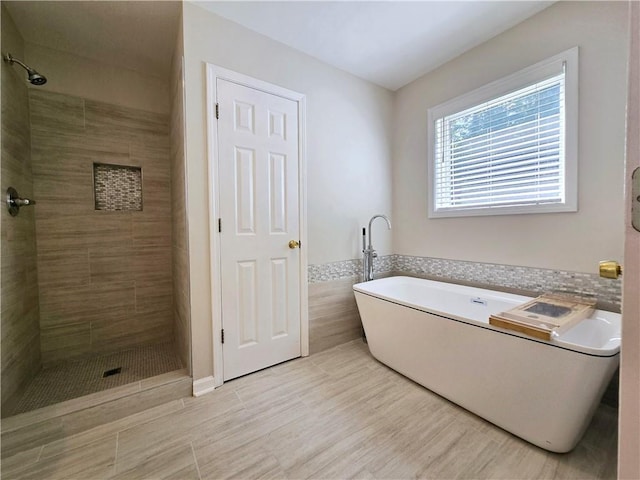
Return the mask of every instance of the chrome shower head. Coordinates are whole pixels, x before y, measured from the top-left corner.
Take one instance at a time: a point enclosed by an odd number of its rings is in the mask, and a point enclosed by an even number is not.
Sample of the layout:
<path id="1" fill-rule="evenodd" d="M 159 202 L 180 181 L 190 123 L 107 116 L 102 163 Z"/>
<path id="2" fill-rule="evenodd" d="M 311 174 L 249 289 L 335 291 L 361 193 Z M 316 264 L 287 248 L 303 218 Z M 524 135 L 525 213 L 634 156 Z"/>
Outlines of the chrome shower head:
<path id="1" fill-rule="evenodd" d="M 39 86 L 45 84 L 47 81 L 46 77 L 40 74 L 35 70 L 14 57 L 9 53 L 4 56 L 4 60 L 10 64 L 16 63 L 21 66 L 26 70 L 28 74 L 28 81 L 34 85 Z"/>
<path id="2" fill-rule="evenodd" d="M 29 75 L 28 76 L 29 81 L 34 85 L 39 86 L 45 84 L 47 81 L 46 77 L 45 77 L 34 70 L 32 70 L 32 69 L 28 71 Z"/>

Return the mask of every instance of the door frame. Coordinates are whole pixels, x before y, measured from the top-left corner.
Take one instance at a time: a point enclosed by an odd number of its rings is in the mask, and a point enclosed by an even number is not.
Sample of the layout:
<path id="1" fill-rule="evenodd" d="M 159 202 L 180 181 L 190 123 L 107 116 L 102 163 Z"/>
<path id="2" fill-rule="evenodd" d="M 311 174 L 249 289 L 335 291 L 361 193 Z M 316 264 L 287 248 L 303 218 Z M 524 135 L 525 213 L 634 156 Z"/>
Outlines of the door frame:
<path id="1" fill-rule="evenodd" d="M 218 150 L 218 134 L 216 114 L 217 80 L 221 79 L 297 102 L 298 122 L 299 203 L 300 253 L 300 282 L 299 286 L 300 302 L 300 332 L 301 356 L 309 356 L 308 284 L 307 225 L 306 218 L 307 210 L 306 181 L 306 95 L 206 62 L 206 94 L 207 150 L 209 178 L 209 232 L 211 285 L 212 291 L 211 299 L 213 346 L 213 387 L 220 387 L 223 383 L 223 354 L 221 333 L 222 325 L 221 255 L 221 249 L 218 225 L 220 198 L 219 199 Z"/>
<path id="2" fill-rule="evenodd" d="M 640 361 L 640 301 L 637 294 L 640 283 L 640 235 L 631 224 L 632 198 L 631 177 L 634 170 L 640 167 L 640 140 L 638 136 L 640 132 L 640 55 L 640 6 L 637 2 L 629 1 L 629 58 L 628 63 L 626 145 L 625 172 L 625 221 L 624 272 L 622 279 L 622 339 L 620 365 L 620 396 L 618 426 L 618 479 L 636 479 L 640 477 L 640 461 L 637 456 L 640 449 L 640 377 L 639 373 Z"/>

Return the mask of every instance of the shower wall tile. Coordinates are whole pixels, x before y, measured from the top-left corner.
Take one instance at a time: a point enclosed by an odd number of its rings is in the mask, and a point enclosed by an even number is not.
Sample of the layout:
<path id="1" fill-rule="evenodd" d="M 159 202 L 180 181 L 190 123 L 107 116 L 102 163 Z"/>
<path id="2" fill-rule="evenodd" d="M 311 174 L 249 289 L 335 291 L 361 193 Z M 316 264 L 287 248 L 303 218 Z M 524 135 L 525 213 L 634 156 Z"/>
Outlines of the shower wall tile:
<path id="1" fill-rule="evenodd" d="M 172 341 L 171 318 L 171 311 L 159 314 L 141 314 L 135 316 L 135 320 L 131 322 L 131 316 L 110 320 L 98 320 L 91 322 L 91 346 L 93 351 L 100 353 L 108 353 L 147 344 L 154 344 Z"/>
<path id="2" fill-rule="evenodd" d="M 174 327 L 175 343 L 182 362 L 191 372 L 191 360 L 190 299 L 190 287 L 188 251 L 184 240 L 185 248 L 181 248 L 178 246 L 180 242 L 174 242 L 172 247 L 173 289 L 174 311 Z M 187 234 L 180 229 L 177 234 Z"/>
<path id="3" fill-rule="evenodd" d="M 34 183 L 37 201 L 36 220 L 38 251 L 38 267 L 42 272 L 40 308 L 44 342 L 43 359 L 45 363 L 93 353 L 106 353 L 115 350 L 169 340 L 172 334 L 173 290 L 166 287 L 172 283 L 171 168 L 167 116 L 45 91 L 32 89 L 30 95 Z M 93 162 L 142 168 L 143 210 L 124 212 L 96 211 L 93 187 Z"/>
<path id="4" fill-rule="evenodd" d="M 31 121 L 35 129 L 47 129 L 48 126 L 55 125 L 56 132 L 65 133 L 84 133 L 85 127 L 85 104 L 84 99 L 37 89 L 31 89 L 29 94 L 30 98 L 30 113 Z"/>
<path id="5" fill-rule="evenodd" d="M 38 249 L 51 250 L 62 250 L 70 248 L 80 248 L 116 246 L 131 242 L 132 236 L 132 219 L 130 213 L 114 214 L 110 212 L 101 212 L 97 211 L 93 214 L 79 215 L 65 215 L 60 211 L 58 215 L 44 216 L 45 212 L 39 210 L 36 217 Z M 49 201 L 49 200 L 45 197 L 37 203 Z"/>
<path id="6" fill-rule="evenodd" d="M 141 111 L 91 100 L 85 100 L 85 121 L 86 129 L 90 132 L 99 132 L 104 135 L 120 137 L 149 136 L 164 136 L 168 135 L 168 124 L 166 116 L 150 112 Z"/>
<path id="7" fill-rule="evenodd" d="M 182 252 L 184 252 L 184 257 L 183 262 L 188 264 L 188 248 L 186 230 L 186 213 L 183 205 L 174 205 L 172 219 L 173 217 L 173 224 L 171 237 L 173 248 Z M 174 226 L 177 224 L 182 225 L 185 229 L 185 234 L 180 234 L 183 230 Z M 174 190 L 174 186 L 175 180 L 172 180 L 172 190 Z M 184 177 L 182 177 L 180 181 L 184 182 Z M 174 269 L 178 267 L 174 265 Z"/>
<path id="8" fill-rule="evenodd" d="M 41 327 L 43 329 L 70 324 L 89 322 L 100 319 L 118 318 L 132 314 L 135 309 L 135 298 L 134 281 L 120 283 L 111 282 L 100 284 L 90 284 L 69 288 L 53 287 L 40 289 Z"/>
<path id="9" fill-rule="evenodd" d="M 149 283 L 141 282 L 136 282 L 135 299 L 135 305 L 136 313 L 145 314 L 151 313 L 172 312 L 173 307 L 172 300 L 173 281 L 168 281 L 160 282 L 154 281 Z"/>
<path id="10" fill-rule="evenodd" d="M 11 163 L 2 166 L 8 172 L 19 178 L 23 177 L 28 182 L 31 175 L 31 168 L 29 155 L 30 145 L 29 108 L 27 101 L 27 88 L 18 73 L 14 72 L 7 64 L 3 63 L 2 74 L 2 83 L 5 87 L 2 91 L 2 116 L 6 121 L 2 122 L 3 136 L 2 141 L 3 155 L 2 160 L 4 165 L 5 158 Z"/>
<path id="11" fill-rule="evenodd" d="M 159 182 L 147 178 L 143 178 L 144 202 L 144 207 L 143 209 L 146 215 L 161 215 L 171 209 L 171 201 L 169 196 L 158 192 L 162 190 L 170 189 L 170 182 Z M 167 221 L 171 222 L 171 218 L 169 214 Z"/>
<path id="12" fill-rule="evenodd" d="M 94 284 L 118 282 L 132 277 L 134 269 L 133 265 L 130 261 L 133 255 L 133 248 L 129 245 L 124 245 L 120 246 L 111 246 L 100 248 L 88 248 L 89 257 L 90 283 Z"/>
<path id="13" fill-rule="evenodd" d="M 0 292 L 0 327 L 1 403 L 0 410 L 3 418 L 9 415 L 23 391 L 41 367 L 38 285 L 36 245 L 36 231 L 34 207 L 22 208 L 18 216 L 12 218 L 5 207 L 0 213 Z M 15 187 L 22 197 L 34 198 L 31 152 L 31 136 L 29 116 L 28 90 L 21 69 L 12 67 L 5 62 L 0 62 L 1 74 L 1 155 L 0 190 L 3 196 L 9 186 Z M 4 49 L 9 48 L 17 56 L 22 49 L 23 42 L 3 3 L 1 18 L 1 43 Z"/>
<path id="14" fill-rule="evenodd" d="M 67 216 L 73 214 L 86 214 L 90 213 L 89 207 L 83 204 L 79 199 L 91 198 L 93 195 L 93 190 L 91 186 L 92 180 L 91 175 L 74 173 L 63 176 L 61 172 L 54 176 L 38 175 L 39 181 L 37 185 L 34 189 L 34 194 L 38 199 L 45 198 L 51 203 L 47 204 L 48 209 L 47 213 L 53 216 Z M 43 217 L 43 212 L 39 212 L 40 216 Z M 73 177 L 74 181 L 70 182 Z"/>
<path id="15" fill-rule="evenodd" d="M 90 324 L 86 322 L 72 324 L 42 329 L 41 338 L 41 342 L 42 356 L 48 363 L 52 363 L 74 357 L 82 356 L 91 352 Z"/>
<path id="16" fill-rule="evenodd" d="M 130 155 L 132 159 L 150 160 L 149 164 L 154 164 L 161 170 L 171 171 L 171 166 L 169 162 L 171 157 L 171 144 L 168 138 L 163 136 L 159 137 L 155 136 L 151 137 L 144 136 L 140 136 L 132 139 L 130 143 Z"/>
<path id="17" fill-rule="evenodd" d="M 37 315 L 38 311 L 37 296 L 33 299 L 24 298 L 31 303 L 26 309 L 24 301 L 15 301 L 6 305 L 3 304 L 2 333 L 2 340 L 5 346 L 11 346 L 11 349 L 3 350 L 2 354 L 3 361 L 19 370 L 30 365 L 34 361 L 29 353 L 25 349 L 30 348 L 34 345 L 39 345 L 39 325 Z M 38 362 L 36 370 L 41 366 Z"/>
<path id="18" fill-rule="evenodd" d="M 136 322 L 137 328 L 141 335 L 143 335 L 153 341 L 148 343 L 160 343 L 173 341 L 172 327 L 173 317 L 172 310 L 164 310 L 160 312 L 140 312 L 136 317 Z"/>
<path id="19" fill-rule="evenodd" d="M 158 246 L 167 247 L 171 247 L 172 232 L 171 225 L 168 225 L 165 217 L 149 213 L 144 219 L 140 219 L 132 224 L 132 241 L 134 247 Z"/>
<path id="20" fill-rule="evenodd" d="M 34 124 L 32 128 L 32 136 L 38 140 L 31 145 L 35 152 L 41 152 L 46 156 L 49 151 L 53 157 L 62 155 L 66 157 L 82 159 L 90 156 L 103 163 L 116 163 L 120 160 L 127 161 L 130 157 L 130 146 L 128 141 L 116 142 L 110 138 L 93 133 L 86 132 L 82 134 L 61 131 L 51 124 L 44 125 Z M 53 170 L 52 166 L 44 164 L 37 166 L 38 171 L 48 169 Z M 68 160 L 59 166 L 64 169 Z"/>
<path id="21" fill-rule="evenodd" d="M 171 276 L 166 276 L 167 271 L 171 272 L 171 249 L 161 246 L 147 246 L 145 247 L 134 247 L 132 261 L 134 273 L 133 278 L 137 283 L 142 282 L 156 282 L 171 281 Z"/>
<path id="22" fill-rule="evenodd" d="M 126 316 L 109 319 L 104 319 L 98 318 L 91 322 L 90 327 L 90 340 L 92 351 L 99 353 L 108 353 L 123 349 L 137 345 L 139 341 L 136 321 L 131 321 L 131 316 Z"/>
<path id="23" fill-rule="evenodd" d="M 145 169 L 144 176 L 158 180 L 170 181 L 171 177 L 170 160 L 168 146 L 162 146 L 163 142 L 156 144 L 149 144 L 145 142 L 139 143 L 130 142 L 130 160 L 132 164 L 139 165 Z M 162 152 L 159 150 L 167 150 Z"/>
<path id="24" fill-rule="evenodd" d="M 39 266 L 38 275 L 39 285 L 46 286 L 71 287 L 90 283 L 90 266 L 88 261 L 89 255 L 88 249 L 84 248 L 78 249 L 48 251 L 43 249 L 38 251 L 38 262 Z"/>
<path id="25" fill-rule="evenodd" d="M 171 110 L 169 128 L 170 174 L 171 182 L 170 186 L 172 202 L 171 206 L 172 224 L 171 238 L 173 282 L 173 298 L 174 302 L 173 325 L 176 349 L 184 366 L 191 372 L 190 290 L 189 271 L 189 257 L 187 237 L 187 224 L 185 204 L 186 193 L 185 184 L 184 119 L 184 99 L 182 65 L 182 44 L 178 42 L 172 63 L 172 70 L 170 79 L 171 103 Z M 134 147 L 132 155 L 139 155 Z"/>

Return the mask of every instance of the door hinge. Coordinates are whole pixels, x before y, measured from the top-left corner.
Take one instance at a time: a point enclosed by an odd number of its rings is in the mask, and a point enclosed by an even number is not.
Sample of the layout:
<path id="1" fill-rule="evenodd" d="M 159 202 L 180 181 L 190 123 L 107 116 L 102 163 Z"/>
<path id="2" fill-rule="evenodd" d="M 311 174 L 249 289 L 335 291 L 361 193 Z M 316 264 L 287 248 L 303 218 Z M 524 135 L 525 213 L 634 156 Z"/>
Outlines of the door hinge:
<path id="1" fill-rule="evenodd" d="M 216 103 L 215 108 L 215 113 L 216 119 L 219 119 L 219 105 L 220 104 Z"/>
<path id="2" fill-rule="evenodd" d="M 220 234 L 222 230 L 221 218 L 219 218 L 218 221 L 218 230 Z"/>
<path id="3" fill-rule="evenodd" d="M 632 199 L 631 212 L 632 226 L 636 231 L 640 231 L 640 166 L 633 171 L 632 176 L 631 195 Z"/>
<path id="4" fill-rule="evenodd" d="M 221 343 L 224 344 L 224 329 L 221 329 Z"/>

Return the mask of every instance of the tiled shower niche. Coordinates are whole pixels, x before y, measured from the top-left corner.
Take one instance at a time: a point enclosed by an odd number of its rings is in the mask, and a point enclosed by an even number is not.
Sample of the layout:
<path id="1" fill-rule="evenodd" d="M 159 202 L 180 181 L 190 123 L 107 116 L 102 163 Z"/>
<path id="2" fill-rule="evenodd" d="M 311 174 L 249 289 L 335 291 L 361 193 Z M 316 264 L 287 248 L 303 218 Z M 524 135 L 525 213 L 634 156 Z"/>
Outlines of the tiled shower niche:
<path id="1" fill-rule="evenodd" d="M 142 194 L 142 169 L 139 167 L 98 163 L 94 163 L 93 166 L 95 209 L 109 211 L 142 211 L 143 207 Z"/>

